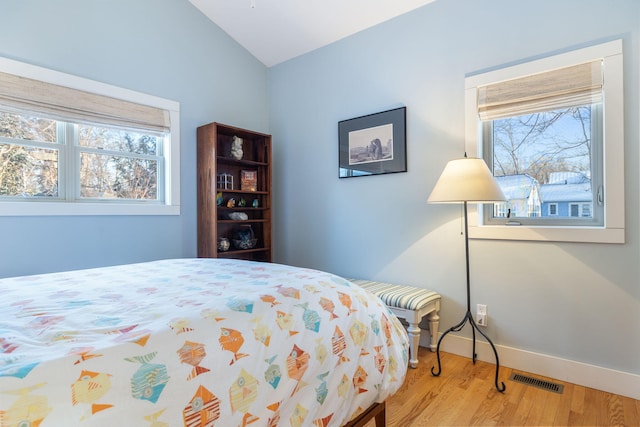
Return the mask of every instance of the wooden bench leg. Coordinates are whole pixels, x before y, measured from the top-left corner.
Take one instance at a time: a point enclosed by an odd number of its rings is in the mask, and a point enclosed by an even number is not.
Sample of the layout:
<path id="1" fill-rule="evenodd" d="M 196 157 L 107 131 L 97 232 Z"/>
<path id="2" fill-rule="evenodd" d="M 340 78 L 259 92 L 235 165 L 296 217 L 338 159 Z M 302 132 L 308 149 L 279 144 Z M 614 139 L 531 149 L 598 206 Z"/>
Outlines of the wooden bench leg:
<path id="1" fill-rule="evenodd" d="M 430 343 L 430 351 L 435 352 L 437 348 L 438 335 L 439 321 L 439 316 L 437 311 L 433 311 L 427 315 L 427 319 L 429 323 Z"/>

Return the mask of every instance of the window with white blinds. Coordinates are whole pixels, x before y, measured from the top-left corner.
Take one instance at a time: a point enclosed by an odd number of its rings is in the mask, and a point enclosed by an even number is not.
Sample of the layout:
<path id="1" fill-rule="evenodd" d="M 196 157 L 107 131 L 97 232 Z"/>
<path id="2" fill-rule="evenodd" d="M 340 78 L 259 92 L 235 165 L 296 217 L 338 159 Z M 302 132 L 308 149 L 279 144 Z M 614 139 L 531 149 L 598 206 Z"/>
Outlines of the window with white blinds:
<path id="1" fill-rule="evenodd" d="M 624 243 L 624 172 L 623 61 L 622 40 L 610 42 L 466 77 L 466 151 L 485 159 L 509 201 L 499 206 L 487 205 L 477 207 L 476 224 L 470 228 L 470 237 L 522 240 L 580 241 L 585 242 Z"/>
<path id="2" fill-rule="evenodd" d="M 170 215 L 179 214 L 179 104 L 173 101 L 7 59 L 0 58 L 0 175 L 0 215 L 66 215 L 115 214 Z"/>

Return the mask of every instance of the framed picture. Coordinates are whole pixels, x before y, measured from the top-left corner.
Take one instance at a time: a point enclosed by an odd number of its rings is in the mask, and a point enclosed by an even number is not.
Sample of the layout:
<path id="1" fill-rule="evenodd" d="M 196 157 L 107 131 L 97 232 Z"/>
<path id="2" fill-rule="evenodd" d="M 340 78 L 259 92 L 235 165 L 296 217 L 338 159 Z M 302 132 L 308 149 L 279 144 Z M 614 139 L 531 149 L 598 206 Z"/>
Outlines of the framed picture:
<path id="1" fill-rule="evenodd" d="M 407 172 L 406 151 L 406 107 L 399 108 L 346 120 L 340 121 L 338 125 L 339 137 L 339 177 L 344 178 L 371 175 L 403 172 Z"/>
<path id="2" fill-rule="evenodd" d="M 257 170 L 241 170 L 241 191 L 250 191 L 252 192 L 257 191 Z"/>

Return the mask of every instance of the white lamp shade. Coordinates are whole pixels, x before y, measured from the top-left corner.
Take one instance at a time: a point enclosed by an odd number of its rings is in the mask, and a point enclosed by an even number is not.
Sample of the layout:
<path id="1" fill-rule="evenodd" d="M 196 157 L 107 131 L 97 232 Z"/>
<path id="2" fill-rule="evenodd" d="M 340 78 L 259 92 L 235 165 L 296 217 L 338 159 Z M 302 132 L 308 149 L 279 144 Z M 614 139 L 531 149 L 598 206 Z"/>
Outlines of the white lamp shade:
<path id="1" fill-rule="evenodd" d="M 505 201 L 506 197 L 491 173 L 484 160 L 476 158 L 464 158 L 449 161 L 435 185 L 428 199 L 428 203 L 458 203 L 462 202 L 485 203 Z"/>

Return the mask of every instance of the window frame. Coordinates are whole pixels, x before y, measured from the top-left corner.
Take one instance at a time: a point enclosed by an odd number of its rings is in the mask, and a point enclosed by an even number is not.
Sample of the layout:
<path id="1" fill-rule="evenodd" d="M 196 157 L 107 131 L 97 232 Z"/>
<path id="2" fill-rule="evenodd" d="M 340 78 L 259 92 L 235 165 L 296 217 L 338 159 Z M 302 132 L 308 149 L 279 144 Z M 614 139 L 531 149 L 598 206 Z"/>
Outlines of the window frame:
<path id="1" fill-rule="evenodd" d="M 178 102 L 84 78 L 0 57 L 0 71 L 40 81 L 158 108 L 168 111 L 171 125 L 168 136 L 164 138 L 162 150 L 164 154 L 164 182 L 159 184 L 158 189 L 164 188 L 164 202 L 142 203 L 137 201 L 115 202 L 107 200 L 96 200 L 50 201 L 44 200 L 0 201 L 0 216 L 38 216 L 61 215 L 180 215 L 180 107 Z M 65 150 L 73 149 L 68 146 Z M 61 157 L 61 162 L 66 159 Z"/>
<path id="2" fill-rule="evenodd" d="M 466 152 L 483 159 L 482 135 L 483 129 L 477 110 L 478 100 L 477 87 L 590 61 L 602 59 L 605 76 L 603 86 L 603 172 L 604 192 L 597 191 L 597 197 L 605 196 L 604 217 L 604 226 L 582 225 L 524 225 L 517 222 L 501 224 L 486 224 L 482 205 L 469 205 L 469 237 L 480 239 L 615 243 L 625 243 L 624 192 L 624 155 L 623 58 L 622 40 L 621 39 L 515 65 L 465 77 L 465 144 Z"/>

